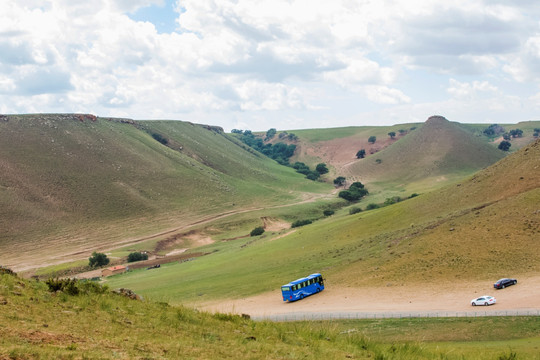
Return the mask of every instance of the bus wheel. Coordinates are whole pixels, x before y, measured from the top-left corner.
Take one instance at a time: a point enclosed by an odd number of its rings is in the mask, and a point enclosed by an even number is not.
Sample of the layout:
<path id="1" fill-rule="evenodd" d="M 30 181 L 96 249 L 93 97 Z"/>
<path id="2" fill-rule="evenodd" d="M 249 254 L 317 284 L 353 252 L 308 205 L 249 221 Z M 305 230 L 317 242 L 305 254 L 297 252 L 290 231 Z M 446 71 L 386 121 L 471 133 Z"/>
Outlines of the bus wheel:
<path id="1" fill-rule="evenodd" d="M 302 293 L 300 296 L 300 299 L 303 299 L 304 297 L 304 295 Z"/>

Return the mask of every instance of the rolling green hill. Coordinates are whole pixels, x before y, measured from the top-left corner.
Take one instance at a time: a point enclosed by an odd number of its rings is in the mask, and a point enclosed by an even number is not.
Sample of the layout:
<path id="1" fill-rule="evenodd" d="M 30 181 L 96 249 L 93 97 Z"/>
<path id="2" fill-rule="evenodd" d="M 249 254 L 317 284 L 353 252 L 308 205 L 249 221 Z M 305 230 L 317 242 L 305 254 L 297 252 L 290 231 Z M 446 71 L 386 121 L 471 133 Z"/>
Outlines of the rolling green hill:
<path id="1" fill-rule="evenodd" d="M 323 162 L 330 166 L 330 174 L 326 176 L 327 182 L 338 176 L 346 177 L 349 183 L 356 181 L 368 184 L 372 195 L 376 195 L 378 201 L 384 201 L 386 197 L 408 195 L 414 192 L 424 192 L 456 181 L 494 163 L 509 153 L 496 149 L 502 139 L 501 135 L 489 137 L 482 132 L 489 126 L 485 124 L 463 124 L 451 122 L 440 116 L 432 116 L 424 123 L 399 124 L 392 126 L 371 126 L 287 131 L 297 136 L 297 152 L 290 162 L 301 161 L 313 167 L 318 163 Z M 513 129 L 521 129 L 524 137 L 511 139 L 512 146 L 509 152 L 514 152 L 534 140 L 534 128 L 540 128 L 540 121 L 531 121 L 515 124 L 505 124 L 500 127 L 508 132 Z M 356 153 L 362 149 L 366 151 L 366 158 L 356 159 Z M 367 140 L 373 136 L 377 139 L 372 143 Z M 395 137 L 388 136 L 393 132 Z"/>
<path id="2" fill-rule="evenodd" d="M 136 271 L 107 280 L 115 287 L 127 287 L 156 298 L 179 303 L 246 296 L 277 289 L 285 279 L 296 278 L 315 271 L 323 271 L 333 283 L 348 286 L 380 285 L 381 281 L 402 284 L 418 282 L 444 283 L 460 279 L 473 280 L 532 273 L 540 271 L 540 244 L 536 241 L 540 232 L 540 141 L 539 140 L 463 181 L 387 207 L 352 215 L 344 211 L 332 217 L 301 228 L 283 238 L 265 234 L 256 241 L 240 239 L 221 246 L 220 251 L 188 263 L 172 264 L 155 272 Z M 205 248 L 209 250 L 219 245 L 214 244 Z"/>
<path id="3" fill-rule="evenodd" d="M 38 114 L 34 115 L 4 116 L 0 122 L 0 225 L 0 250 L 3 264 L 17 267 L 32 266 L 44 261 L 57 261 L 61 256 L 72 254 L 87 257 L 92 249 L 112 247 L 117 242 L 163 231 L 224 213 L 253 208 L 296 202 L 307 194 L 327 192 L 330 186 L 305 180 L 301 175 L 247 148 L 225 133 L 220 128 L 177 121 L 135 121 L 127 119 L 110 119 L 78 114 Z"/>

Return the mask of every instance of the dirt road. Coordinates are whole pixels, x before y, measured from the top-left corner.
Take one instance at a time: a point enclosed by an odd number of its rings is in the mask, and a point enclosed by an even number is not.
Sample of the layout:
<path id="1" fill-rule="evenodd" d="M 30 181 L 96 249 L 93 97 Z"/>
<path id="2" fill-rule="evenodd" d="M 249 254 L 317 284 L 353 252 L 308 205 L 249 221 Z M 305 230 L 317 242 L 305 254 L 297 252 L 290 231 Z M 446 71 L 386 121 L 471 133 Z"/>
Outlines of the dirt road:
<path id="1" fill-rule="evenodd" d="M 279 289 L 263 294 L 247 298 L 202 304 L 196 307 L 202 310 L 225 313 L 248 314 L 254 318 L 284 319 L 292 319 L 296 317 L 317 318 L 322 314 L 349 314 L 352 319 L 360 314 L 367 315 L 359 317 L 379 317 L 385 314 L 395 314 L 399 316 L 434 314 L 455 316 L 452 314 L 475 311 L 494 315 L 507 311 L 511 315 L 517 312 L 540 311 L 540 275 L 518 278 L 518 284 L 501 290 L 495 290 L 490 282 L 473 282 L 437 285 L 433 284 L 406 286 L 388 286 L 377 288 L 372 287 L 360 288 L 334 287 L 327 283 L 325 291 L 296 302 L 283 302 Z M 492 295 L 498 300 L 494 306 L 472 307 L 470 301 L 482 295 Z"/>

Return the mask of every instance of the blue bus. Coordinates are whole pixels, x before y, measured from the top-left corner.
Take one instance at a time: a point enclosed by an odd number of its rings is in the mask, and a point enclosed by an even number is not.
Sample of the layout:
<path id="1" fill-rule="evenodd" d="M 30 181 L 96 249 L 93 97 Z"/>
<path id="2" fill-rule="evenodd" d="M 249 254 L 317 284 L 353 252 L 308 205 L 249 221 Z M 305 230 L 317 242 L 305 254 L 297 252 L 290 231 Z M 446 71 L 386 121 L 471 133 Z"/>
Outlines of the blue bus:
<path id="1" fill-rule="evenodd" d="M 322 275 L 319 273 L 315 273 L 306 277 L 295 280 L 281 287 L 283 301 L 295 301 L 301 299 L 305 297 L 324 290 L 324 284 Z"/>

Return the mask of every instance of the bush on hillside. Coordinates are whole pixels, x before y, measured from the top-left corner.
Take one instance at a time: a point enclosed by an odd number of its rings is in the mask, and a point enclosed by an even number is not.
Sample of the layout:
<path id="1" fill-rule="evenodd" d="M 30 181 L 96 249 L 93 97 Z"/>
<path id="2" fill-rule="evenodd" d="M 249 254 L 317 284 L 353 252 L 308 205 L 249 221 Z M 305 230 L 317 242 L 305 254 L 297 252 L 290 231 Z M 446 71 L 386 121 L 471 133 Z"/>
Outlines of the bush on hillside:
<path id="1" fill-rule="evenodd" d="M 160 134 L 158 133 L 153 133 L 152 136 L 155 140 L 163 144 L 163 145 L 167 145 L 168 143 L 168 139 L 167 139 Z"/>
<path id="2" fill-rule="evenodd" d="M 328 209 L 323 211 L 323 215 L 327 217 L 333 215 L 335 213 L 334 210 L 330 210 Z"/>
<path id="3" fill-rule="evenodd" d="M 256 227 L 250 232 L 250 236 L 257 236 L 263 234 L 265 231 L 264 227 Z"/>
<path id="4" fill-rule="evenodd" d="M 320 178 L 320 173 L 316 171 L 310 171 L 306 176 L 307 179 L 315 181 L 316 180 Z"/>
<path id="5" fill-rule="evenodd" d="M 13 276 L 17 276 L 15 272 L 10 269 L 0 265 L 0 275 L 5 274 L 11 275 Z"/>
<path id="6" fill-rule="evenodd" d="M 368 139 L 368 141 L 369 143 L 374 144 L 376 141 L 376 136 L 370 136 Z"/>
<path id="7" fill-rule="evenodd" d="M 299 227 L 313 223 L 312 222 L 312 220 L 307 220 L 307 219 L 305 220 L 298 220 L 292 223 L 291 228 Z"/>
<path id="8" fill-rule="evenodd" d="M 328 173 L 329 171 L 325 163 L 320 163 L 316 165 L 316 171 L 320 174 L 322 175 Z"/>
<path id="9" fill-rule="evenodd" d="M 359 150 L 356 154 L 356 156 L 358 159 L 363 158 L 365 157 L 366 153 L 365 149 L 363 149 Z"/>
<path id="10" fill-rule="evenodd" d="M 129 254 L 127 260 L 128 262 L 132 262 L 144 260 L 148 260 L 148 255 L 147 253 L 137 252 L 133 252 Z"/>
<path id="11" fill-rule="evenodd" d="M 89 259 L 89 266 L 92 267 L 99 267 L 107 265 L 110 261 L 106 255 L 107 254 L 101 253 L 93 252 L 91 257 Z"/>
<path id="12" fill-rule="evenodd" d="M 368 194 L 368 191 L 361 182 L 355 182 L 350 185 L 350 186 L 348 190 L 344 190 L 340 192 L 339 192 L 338 196 L 348 201 L 355 201 L 360 200 L 360 199 Z"/>
<path id="13" fill-rule="evenodd" d="M 334 185 L 339 186 L 343 186 L 346 180 L 346 178 L 342 176 L 341 176 L 337 177 L 337 178 L 333 180 Z"/>
<path id="14" fill-rule="evenodd" d="M 366 210 L 370 210 L 379 208 L 379 205 L 374 203 L 371 203 L 367 205 Z"/>
<path id="15" fill-rule="evenodd" d="M 349 210 L 349 214 L 352 215 L 363 211 L 362 210 L 360 207 L 353 207 Z"/>
<path id="16" fill-rule="evenodd" d="M 510 149 L 511 145 L 512 144 L 508 141 L 503 141 L 499 144 L 498 149 L 499 149 L 503 151 L 508 151 Z"/>

